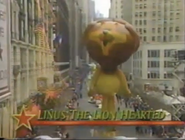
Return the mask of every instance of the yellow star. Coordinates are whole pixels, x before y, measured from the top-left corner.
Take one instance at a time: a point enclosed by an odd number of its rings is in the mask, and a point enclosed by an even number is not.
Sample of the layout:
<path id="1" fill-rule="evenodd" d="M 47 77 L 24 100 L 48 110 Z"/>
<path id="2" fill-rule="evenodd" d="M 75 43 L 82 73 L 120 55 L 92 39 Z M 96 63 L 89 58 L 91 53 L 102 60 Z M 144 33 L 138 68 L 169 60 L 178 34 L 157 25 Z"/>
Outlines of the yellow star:
<path id="1" fill-rule="evenodd" d="M 32 118 L 33 118 L 37 115 L 31 114 L 26 114 L 26 109 L 24 105 L 23 106 L 21 110 L 20 114 L 15 114 L 11 116 L 17 121 L 17 126 L 16 130 L 23 126 L 28 129 L 31 130 L 32 129 L 31 126 L 30 122 Z"/>

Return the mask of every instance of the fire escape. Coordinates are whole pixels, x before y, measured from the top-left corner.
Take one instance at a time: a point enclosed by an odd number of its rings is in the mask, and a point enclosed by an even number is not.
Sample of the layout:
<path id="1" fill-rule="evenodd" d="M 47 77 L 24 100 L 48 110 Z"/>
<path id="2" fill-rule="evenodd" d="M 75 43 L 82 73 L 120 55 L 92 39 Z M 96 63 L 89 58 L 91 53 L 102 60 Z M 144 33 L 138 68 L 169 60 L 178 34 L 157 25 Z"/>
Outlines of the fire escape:
<path id="1" fill-rule="evenodd" d="M 173 75 L 178 79 L 181 84 L 183 84 L 183 86 L 180 90 L 181 95 L 185 97 L 185 50 L 172 50 L 172 56 L 174 59 L 174 61 L 172 63 L 174 67 L 173 71 L 172 72 Z M 174 96 L 174 99 L 180 100 L 178 101 L 181 103 L 172 105 L 172 109 L 174 109 L 174 113 L 173 115 L 175 120 L 180 120 L 184 121 L 185 117 L 185 103 L 178 98 L 178 97 Z"/>

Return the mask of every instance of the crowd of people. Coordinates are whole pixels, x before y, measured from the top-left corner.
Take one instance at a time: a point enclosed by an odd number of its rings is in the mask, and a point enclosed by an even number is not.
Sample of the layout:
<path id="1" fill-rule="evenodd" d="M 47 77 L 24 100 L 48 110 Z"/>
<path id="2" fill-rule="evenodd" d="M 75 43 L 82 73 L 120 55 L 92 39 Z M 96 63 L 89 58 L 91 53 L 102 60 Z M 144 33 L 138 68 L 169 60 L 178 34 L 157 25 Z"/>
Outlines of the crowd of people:
<path id="1" fill-rule="evenodd" d="M 178 126 L 136 126 L 136 132 L 141 135 L 148 135 L 152 137 L 165 138 L 178 138 L 182 136 L 182 132 L 184 131 L 177 131 L 182 129 L 184 129 Z M 121 104 L 125 103 L 125 107 L 133 109 L 135 111 L 152 110 L 154 109 L 150 107 L 147 102 L 142 99 L 138 94 L 136 97 L 132 97 L 129 99 L 128 100 L 118 99 L 118 103 Z M 149 120 L 141 120 L 144 121 L 151 121 Z"/>

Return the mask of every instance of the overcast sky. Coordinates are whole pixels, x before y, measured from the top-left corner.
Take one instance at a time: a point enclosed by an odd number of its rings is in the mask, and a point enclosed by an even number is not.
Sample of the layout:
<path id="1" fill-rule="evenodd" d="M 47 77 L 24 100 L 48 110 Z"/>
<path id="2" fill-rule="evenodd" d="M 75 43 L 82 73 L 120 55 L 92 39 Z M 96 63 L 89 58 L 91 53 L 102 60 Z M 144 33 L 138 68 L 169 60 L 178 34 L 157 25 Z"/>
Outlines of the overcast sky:
<path id="1" fill-rule="evenodd" d="M 109 15 L 110 1 L 111 0 L 95 0 L 96 10 L 97 11 L 98 11 L 104 15 L 106 17 L 110 16 Z"/>

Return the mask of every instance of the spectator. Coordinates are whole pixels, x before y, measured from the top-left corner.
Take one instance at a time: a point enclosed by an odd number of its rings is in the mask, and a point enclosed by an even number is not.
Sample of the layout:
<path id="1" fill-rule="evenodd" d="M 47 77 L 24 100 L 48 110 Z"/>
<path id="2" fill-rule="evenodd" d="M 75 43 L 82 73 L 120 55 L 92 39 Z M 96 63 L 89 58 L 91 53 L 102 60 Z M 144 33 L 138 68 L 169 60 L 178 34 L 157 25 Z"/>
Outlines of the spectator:
<path id="1" fill-rule="evenodd" d="M 133 106 L 134 108 L 135 113 L 137 110 L 138 112 L 138 103 L 136 101 Z"/>
<path id="2" fill-rule="evenodd" d="M 69 134 L 68 131 L 65 135 L 65 138 L 68 139 L 69 138 Z"/>

